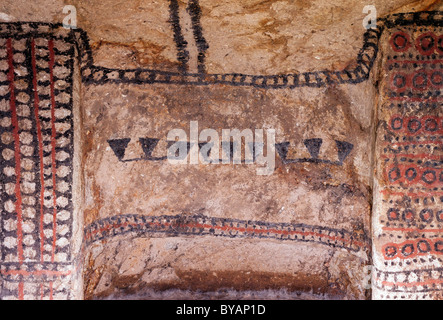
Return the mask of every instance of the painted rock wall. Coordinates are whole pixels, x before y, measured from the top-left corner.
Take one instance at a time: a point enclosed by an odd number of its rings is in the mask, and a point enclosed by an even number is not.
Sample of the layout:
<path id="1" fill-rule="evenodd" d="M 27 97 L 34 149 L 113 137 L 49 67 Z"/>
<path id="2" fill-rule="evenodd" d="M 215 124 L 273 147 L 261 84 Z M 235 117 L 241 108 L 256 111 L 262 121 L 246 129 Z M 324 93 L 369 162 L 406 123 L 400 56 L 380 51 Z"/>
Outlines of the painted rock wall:
<path id="1" fill-rule="evenodd" d="M 441 293 L 440 229 L 441 190 L 441 106 L 440 97 L 441 13 L 387 15 L 397 11 L 441 10 L 433 1 L 416 3 L 405 1 L 376 1 L 379 22 L 374 30 L 362 27 L 364 4 L 353 0 L 338 8 L 324 1 L 297 2 L 173 1 L 135 1 L 123 7 L 113 1 L 85 2 L 42 1 L 50 8 L 42 12 L 37 3 L 26 10 L 16 10 L 24 4 L 8 2 L 1 5 L 2 19 L 0 38 L 1 176 L 1 299 L 191 298 L 245 298 L 367 299 L 371 297 L 371 269 L 373 298 L 439 298 Z M 63 28 L 63 6 L 68 4 L 76 6 L 78 29 Z"/>
<path id="2" fill-rule="evenodd" d="M 374 260 L 374 297 L 380 299 L 441 299 L 443 278 L 442 267 L 443 239 L 442 241 L 443 189 L 442 119 L 443 112 L 441 99 L 442 77 L 441 65 L 442 43 L 442 35 L 441 23 L 435 23 L 435 18 L 441 21 L 442 15 L 417 14 L 400 16 L 402 22 L 394 26 L 381 40 L 384 57 L 381 69 L 381 82 L 377 122 L 376 172 L 374 194 L 374 218 L 373 222 Z M 411 20 L 420 21 L 419 26 L 410 23 Z"/>
<path id="3" fill-rule="evenodd" d="M 83 91 L 85 146 L 85 240 L 88 245 L 86 256 L 86 295 L 91 298 L 157 291 L 169 296 L 182 294 L 180 290 L 202 291 L 208 293 L 227 290 L 227 296 L 250 290 L 263 298 L 278 291 L 293 298 L 306 291 L 319 296 L 366 298 L 365 283 L 370 256 L 370 160 L 372 103 L 358 99 L 361 93 L 372 95 L 371 82 L 365 82 L 375 58 L 377 34 L 371 31 L 361 42 L 361 57 L 356 51 L 347 70 L 279 74 L 287 68 L 276 63 L 266 68 L 250 69 L 227 65 L 223 70 L 211 69 L 216 62 L 211 40 L 204 4 L 170 2 L 166 10 L 165 29 L 175 41 L 178 62 L 176 70 L 148 70 L 140 68 L 117 70 L 108 68 L 109 64 L 89 67 L 84 71 L 86 85 Z M 253 153 L 252 162 L 247 164 L 247 152 L 258 146 L 255 133 L 263 129 L 264 154 L 275 154 L 272 161 L 260 163 Z M 167 158 L 175 138 L 180 139 L 185 151 L 182 164 L 174 164 Z M 236 140 L 224 135 L 225 129 L 253 132 L 254 140 Z M 234 163 L 234 144 L 242 153 L 238 163 Z M 171 130 L 182 130 L 182 137 L 170 136 Z M 257 20 L 246 20 L 250 28 L 257 28 Z M 213 130 L 216 134 L 205 138 L 204 130 Z M 225 32 L 239 29 L 228 24 Z M 192 23 L 186 26 L 186 14 Z M 262 49 L 271 52 L 272 47 Z"/>

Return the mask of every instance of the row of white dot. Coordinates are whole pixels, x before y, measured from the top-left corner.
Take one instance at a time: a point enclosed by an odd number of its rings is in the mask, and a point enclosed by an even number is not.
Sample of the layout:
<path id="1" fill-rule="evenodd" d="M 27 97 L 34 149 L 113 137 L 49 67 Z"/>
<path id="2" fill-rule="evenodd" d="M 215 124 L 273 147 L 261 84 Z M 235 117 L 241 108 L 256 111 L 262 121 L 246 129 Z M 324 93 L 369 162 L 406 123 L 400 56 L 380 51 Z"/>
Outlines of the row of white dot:
<path id="1" fill-rule="evenodd" d="M 29 172 L 22 172 L 20 175 L 26 179 L 28 176 L 35 175 L 31 170 L 34 164 L 31 160 L 24 158 L 21 162 L 21 167 L 24 169 L 29 170 Z M 58 166 L 57 169 L 56 174 L 58 178 L 64 178 L 68 176 L 71 170 L 68 166 Z M 11 177 L 15 175 L 15 168 L 8 166 L 3 169 L 3 172 L 6 176 Z M 47 179 L 49 180 L 45 180 L 45 186 L 52 186 L 52 179 Z M 65 189 L 65 185 L 61 182 L 57 182 L 57 184 L 61 183 L 61 189 L 57 191 L 65 192 L 61 190 Z M 49 163 L 50 157 L 44 157 L 44 163 Z M 46 168 L 44 173 L 49 175 L 50 168 Z"/>
<path id="2" fill-rule="evenodd" d="M 417 273 L 415 272 L 403 273 L 390 274 L 392 273 L 385 274 L 384 279 L 380 279 L 380 281 L 385 281 L 394 283 L 398 282 L 403 283 L 412 283 L 424 281 L 431 279 L 437 280 L 442 279 L 442 272 L 437 270 L 433 270 L 429 272 L 423 272 L 422 271 L 421 276 Z"/>
<path id="3" fill-rule="evenodd" d="M 67 197 L 62 196 L 58 196 L 56 199 L 56 204 L 57 208 L 65 208 L 69 205 L 69 201 Z M 3 207 L 5 211 L 11 213 L 15 212 L 16 208 L 15 204 L 12 200 L 8 200 L 4 202 L 4 206 Z M 53 208 L 54 204 L 52 198 L 53 198 L 52 193 L 48 198 L 48 199 L 45 198 L 43 202 L 44 207 L 48 208 L 49 209 Z M 51 191 L 45 190 L 45 192 L 49 192 Z M 24 193 L 22 190 L 21 191 Z"/>
<path id="4" fill-rule="evenodd" d="M 23 132 L 19 135 L 19 139 L 23 144 L 20 147 L 20 152 L 26 157 L 32 157 L 34 154 L 34 146 L 23 143 L 25 142 L 31 140 L 32 136 L 27 132 Z M 15 141 L 11 132 L 6 132 L 0 135 L 0 140 L 5 146 L 9 146 Z M 4 160 L 9 161 L 13 159 L 15 155 L 14 156 L 14 151 L 6 147 L 2 151 L 2 156 Z M 55 157 L 56 161 L 63 162 L 71 156 L 64 150 L 56 152 Z M 52 145 L 48 144 L 42 146 L 43 152 L 52 152 Z M 47 157 L 43 157 L 43 164 L 51 164 L 51 157 L 45 156 Z"/>
<path id="5" fill-rule="evenodd" d="M 10 237 L 8 236 L 4 238 L 4 246 L 10 249 L 17 247 L 17 237 Z M 35 244 L 35 240 L 32 234 L 25 234 L 23 238 L 23 244 L 30 247 Z M 59 237 L 56 241 L 56 246 L 61 248 L 65 247 L 69 244 L 69 240 L 65 237 Z M 53 235 L 53 230 L 48 228 L 43 230 L 44 237 L 48 239 L 52 239 Z M 58 233 L 66 233 L 69 227 L 64 228 L 64 226 L 59 227 L 61 228 L 57 228 L 57 234 Z M 44 250 L 48 252 L 52 252 L 52 244 L 44 244 Z M 25 224 L 23 226 L 23 231 L 30 227 Z M 26 258 L 35 258 L 35 255 L 31 256 L 28 255 Z M 33 251 L 29 251 L 29 253 L 34 254 Z M 33 249 L 31 248 L 25 248 L 28 249 Z M 24 233 L 29 233 L 28 231 Z"/>
<path id="6" fill-rule="evenodd" d="M 45 295 L 43 296 L 43 300 L 50 300 L 49 292 L 50 290 L 49 283 L 43 283 L 37 282 L 25 281 L 23 282 L 24 300 L 40 300 L 41 296 L 42 284 Z M 52 283 L 52 296 L 54 300 L 67 300 L 69 296 L 67 292 L 70 288 L 70 277 L 64 277 L 60 278 L 55 278 Z M 16 292 L 19 290 L 18 286 L 18 282 L 14 281 L 9 281 L 5 280 L 3 284 L 4 291 Z M 4 300 L 18 300 L 18 294 L 3 295 L 2 298 Z"/>
<path id="7" fill-rule="evenodd" d="M 25 261 L 30 262 L 36 261 L 35 260 L 37 256 L 37 250 L 36 250 L 32 247 L 27 247 L 23 249 L 23 255 L 25 259 Z M 64 252 L 58 252 L 54 254 L 54 262 L 67 262 L 69 261 L 69 257 L 68 253 Z M 18 262 L 18 259 L 17 254 L 6 254 L 4 261 L 5 262 Z M 52 253 L 50 254 L 43 254 L 43 262 L 52 262 Z"/>
<path id="8" fill-rule="evenodd" d="M 21 144 L 29 146 L 33 141 L 33 135 L 25 131 L 19 132 L 19 140 Z M 55 123 L 55 126 L 57 133 L 63 134 L 70 129 L 71 125 L 70 123 Z M 13 138 L 11 133 L 3 133 L 0 137 L 1 142 L 6 145 L 8 145 L 12 142 Z M 14 153 L 11 154 L 11 151 L 5 151 L 1 153 L 5 160 L 11 160 Z M 7 127 L 11 125 L 10 118 L 4 118 L 0 120 L 0 125 L 4 124 L 6 128 Z M 66 160 L 66 155 L 61 151 L 56 154 L 61 159 L 65 159 L 58 161 L 62 161 Z M 51 141 L 51 135 L 43 135 L 43 141 Z M 27 147 L 24 149 L 20 151 L 24 152 L 32 150 Z M 67 141 L 63 139 L 60 143 L 63 144 Z M 48 152 L 52 150 L 44 149 L 44 151 Z M 21 123 L 25 123 L 26 126 L 28 122 L 24 121 Z"/>

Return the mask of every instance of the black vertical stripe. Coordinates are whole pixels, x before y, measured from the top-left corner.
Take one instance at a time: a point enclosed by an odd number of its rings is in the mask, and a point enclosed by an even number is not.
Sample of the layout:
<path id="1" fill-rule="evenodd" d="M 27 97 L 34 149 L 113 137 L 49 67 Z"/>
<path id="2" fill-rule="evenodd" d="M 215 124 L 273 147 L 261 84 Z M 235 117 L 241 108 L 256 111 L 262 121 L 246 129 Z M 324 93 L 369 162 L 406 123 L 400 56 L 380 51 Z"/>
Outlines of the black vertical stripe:
<path id="1" fill-rule="evenodd" d="M 198 73 L 205 73 L 205 61 L 206 51 L 209 47 L 209 46 L 205 39 L 203 35 L 202 27 L 200 22 L 202 13 L 198 0 L 189 0 L 187 8 L 187 12 L 190 14 L 193 31 L 194 38 L 196 42 L 196 45 L 198 49 Z"/>
<path id="2" fill-rule="evenodd" d="M 169 0 L 170 2 L 169 6 L 170 14 L 170 21 L 174 35 L 174 41 L 176 45 L 177 51 L 177 57 L 180 63 L 179 70 L 182 72 L 187 72 L 188 70 L 189 53 L 186 48 L 187 46 L 187 42 L 184 38 L 182 32 L 180 24 L 179 11 L 179 5 L 177 0 Z"/>

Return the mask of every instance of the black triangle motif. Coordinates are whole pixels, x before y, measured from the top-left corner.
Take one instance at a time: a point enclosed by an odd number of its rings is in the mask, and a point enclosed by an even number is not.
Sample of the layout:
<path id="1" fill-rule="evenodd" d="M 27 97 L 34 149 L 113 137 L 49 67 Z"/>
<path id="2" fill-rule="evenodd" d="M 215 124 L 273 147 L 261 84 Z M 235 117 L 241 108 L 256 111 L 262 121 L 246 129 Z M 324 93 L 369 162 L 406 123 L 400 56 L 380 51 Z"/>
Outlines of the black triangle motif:
<path id="1" fill-rule="evenodd" d="M 107 140 L 108 143 L 111 148 L 118 159 L 120 162 L 124 158 L 125 152 L 126 149 L 131 139 L 129 138 L 125 138 L 121 139 L 113 139 Z"/>
<path id="2" fill-rule="evenodd" d="M 340 163 L 343 163 L 345 159 L 353 149 L 353 144 L 350 143 L 345 141 L 339 141 L 335 140 L 338 151 L 338 158 Z"/>
<path id="3" fill-rule="evenodd" d="M 277 152 L 282 160 L 286 160 L 287 155 L 290 142 L 283 142 L 281 143 L 275 144 L 275 148 L 277 151 Z"/>
<path id="4" fill-rule="evenodd" d="M 152 157 L 152 153 L 157 145 L 159 141 L 159 139 L 153 138 L 139 138 L 140 143 L 142 147 L 144 153 L 147 158 L 151 158 Z"/>
<path id="5" fill-rule="evenodd" d="M 322 145 L 322 139 L 320 138 L 314 138 L 312 139 L 307 139 L 303 141 L 310 154 L 313 159 L 318 159 L 318 157 L 321 145 Z"/>

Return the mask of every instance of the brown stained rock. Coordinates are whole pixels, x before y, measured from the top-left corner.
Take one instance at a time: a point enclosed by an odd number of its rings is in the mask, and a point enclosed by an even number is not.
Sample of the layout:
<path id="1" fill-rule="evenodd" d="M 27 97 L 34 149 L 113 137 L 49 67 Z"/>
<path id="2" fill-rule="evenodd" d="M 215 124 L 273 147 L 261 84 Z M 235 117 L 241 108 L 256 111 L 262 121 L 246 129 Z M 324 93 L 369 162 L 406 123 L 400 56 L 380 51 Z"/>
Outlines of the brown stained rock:
<path id="1" fill-rule="evenodd" d="M 91 247 L 93 253 L 89 257 L 89 261 L 96 261 L 91 270 L 101 265 L 107 265 L 106 269 L 96 269 L 95 274 L 100 273 L 100 280 L 93 293 L 89 292 L 88 298 L 99 298 L 114 294 L 120 296 L 131 294 L 138 294 L 140 298 L 151 289 L 162 291 L 174 289 L 207 292 L 216 292 L 222 290 L 268 292 L 262 294 L 263 299 L 273 291 L 284 290 L 294 297 L 305 291 L 322 296 L 357 298 L 364 298 L 360 291 L 350 292 L 356 281 L 360 282 L 362 275 L 347 273 L 343 278 L 336 273 L 338 260 L 342 263 L 347 260 L 352 261 L 356 258 L 343 252 L 336 257 L 327 258 L 333 251 L 317 246 L 312 246 L 317 251 L 311 252 L 311 262 L 303 260 L 304 249 L 288 245 L 279 245 L 279 252 L 273 251 L 276 243 L 268 242 L 257 243 L 252 241 L 242 242 L 238 240 L 222 239 L 218 240 L 209 238 L 203 239 L 169 238 L 159 239 L 137 238 L 128 241 L 120 237 L 119 243 L 114 240 L 102 246 L 95 245 Z M 267 260 L 270 254 L 274 256 L 273 261 Z M 225 260 L 224 264 L 216 262 Z M 309 269 L 309 273 L 301 271 Z M 146 250 L 142 255 L 140 250 Z M 94 280 L 94 276 L 88 278 Z"/>
<path id="2" fill-rule="evenodd" d="M 420 101 L 402 110 L 392 102 L 392 74 L 397 70 L 386 68 L 389 60 L 407 58 L 392 51 L 394 32 L 406 32 L 414 44 L 423 32 L 434 32 L 437 47 L 441 34 L 437 19 L 429 23 L 401 25 L 401 14 L 378 24 L 383 34 L 367 31 L 362 26 L 364 2 L 347 0 L 338 4 L 322 0 L 308 1 L 155 0 L 53 1 L 39 0 L 29 4 L 15 0 L 0 4 L 0 20 L 11 21 L 63 22 L 63 5 L 75 5 L 80 29 L 72 31 L 46 24 L 12 24 L 0 39 L 0 88 L 1 164 L 3 181 L 23 170 L 23 178 L 0 184 L 1 208 L 0 224 L 8 233 L 2 241 L 0 297 L 21 299 L 44 298 L 80 298 L 83 289 L 85 299 L 219 298 L 370 299 L 369 275 L 372 270 L 373 298 L 420 298 L 441 299 L 440 230 L 428 238 L 426 228 L 441 228 L 430 223 L 396 225 L 387 214 L 392 206 L 402 214 L 412 208 L 422 220 L 437 218 L 442 198 L 385 195 L 384 189 L 413 193 L 406 180 L 397 186 L 389 177 L 390 163 L 385 162 L 384 143 L 395 144 L 396 133 L 390 130 L 395 113 L 406 120 L 430 117 L 441 119 L 441 103 L 431 111 L 418 108 Z M 168 149 L 167 133 L 173 129 L 182 129 L 189 135 L 192 122 L 198 122 L 199 130 L 212 128 L 221 136 L 222 129 L 275 129 L 276 148 L 275 165 L 270 175 L 257 175 L 258 164 L 202 164 L 173 165 L 164 158 Z M 442 10 L 440 1 L 378 0 L 374 2 L 379 18 L 396 12 Z M 51 195 L 23 196 L 23 219 L 19 201 L 9 199 L 15 192 L 36 193 L 38 177 L 57 187 Z M 36 107 L 34 92 L 42 96 L 42 110 L 36 110 L 43 124 L 45 138 L 54 146 L 37 145 L 40 131 L 29 118 Z M 68 207 L 63 211 L 30 224 L 37 218 L 38 200 L 49 208 Z M 379 53 L 371 70 L 348 80 L 350 70 L 359 73 L 365 59 Z M 423 145 L 424 160 L 441 161 L 441 152 L 432 141 L 432 150 Z M 52 242 L 36 247 L 44 259 L 32 257 L 35 239 L 51 238 Z M 33 71 L 31 46 L 34 37 L 40 56 Z M 44 123 L 51 118 L 72 118 L 73 122 Z M 73 69 L 73 92 L 66 92 L 70 82 L 65 79 Z M 49 55 L 54 46 L 57 64 L 53 66 Z M 442 183 L 436 182 L 428 192 L 439 192 Z M 14 62 L 16 81 L 11 81 L 11 58 Z M 7 161 L 17 162 L 21 153 L 24 161 L 15 168 Z M 420 23 L 434 14 L 413 17 Z M 418 72 L 419 66 L 404 68 L 404 72 Z M 34 160 L 45 155 L 43 169 Z M 395 247 L 404 256 L 390 257 Z M 58 260 L 68 257 L 68 267 Z M 427 61 L 438 58 L 425 53 Z M 55 226 L 56 219 L 69 222 Z M 47 178 L 56 174 L 62 181 Z M 52 102 L 57 108 L 45 110 Z M 407 249 L 415 250 L 409 259 Z M 72 185 L 62 179 L 68 175 Z"/>
<path id="3" fill-rule="evenodd" d="M 65 3 L 73 5 L 77 8 L 79 26 L 90 33 L 91 46 L 96 49 L 94 55 L 100 65 L 111 67 L 134 68 L 134 67 L 155 68 L 170 70 L 176 68 L 177 62 L 172 30 L 168 22 L 169 17 L 168 2 L 155 0 L 147 1 L 141 1 L 137 0 L 130 3 L 111 1 L 93 1 L 87 2 L 73 0 Z"/>
<path id="4" fill-rule="evenodd" d="M 207 51 L 206 64 L 207 73 L 216 73 L 279 74 L 326 69 L 342 69 L 353 60 L 361 45 L 361 35 L 364 30 L 361 20 L 366 16 L 361 12 L 366 4 L 353 0 L 342 2 L 340 6 L 319 0 L 307 3 L 300 1 L 235 1 L 208 1 L 200 1 L 202 14 L 201 23 L 206 41 L 210 44 Z M 116 47 L 109 56 L 109 49 L 100 54 L 100 65 L 130 67 L 131 56 L 135 56 L 137 66 L 170 71 L 171 62 L 178 64 L 172 30 L 168 22 L 169 14 L 167 1 L 133 1 L 130 6 L 110 0 L 96 2 L 68 1 L 77 7 L 79 16 L 79 25 L 88 31 L 93 45 L 100 46 L 102 41 L 115 43 Z M 412 2 L 407 0 L 380 1 L 370 3 L 376 6 L 378 15 L 383 16 Z M 187 1 L 178 1 L 180 16 L 185 24 L 183 28 L 189 51 L 195 50 L 192 43 L 192 31 L 186 31 L 191 25 L 186 13 Z M 429 9 L 433 4 L 428 2 L 415 4 L 413 11 Z M 156 52 L 151 57 L 143 59 L 147 52 Z M 153 64 L 153 58 L 158 60 L 159 64 Z M 144 44 L 137 48 L 136 43 Z M 155 51 L 161 48 L 162 52 Z"/>
<path id="5" fill-rule="evenodd" d="M 363 202 L 362 209 L 366 206 L 364 198 L 367 193 L 362 183 L 366 179 L 354 174 L 348 162 L 344 168 L 311 164 L 303 166 L 283 165 L 278 158 L 275 173 L 268 177 L 256 176 L 254 166 L 234 166 L 235 171 L 231 173 L 232 165 L 198 165 L 171 167 L 166 163 L 144 162 L 120 164 L 106 140 L 131 137 L 133 141 L 129 145 L 124 159 L 136 158 L 144 154 L 137 140 L 141 137 L 154 137 L 165 141 L 168 128 L 187 128 L 190 121 L 197 120 L 201 129 L 208 128 L 260 128 L 264 126 L 277 128 L 277 142 L 287 140 L 291 142 L 292 157 L 310 157 L 302 141 L 306 138 L 321 137 L 325 139 L 319 157 L 336 161 L 338 153 L 333 139 L 341 140 L 351 137 L 353 143 L 358 135 L 363 135 L 358 124 L 350 135 L 345 128 L 353 127 L 354 119 L 346 119 L 346 114 L 315 112 L 322 103 L 330 105 L 347 102 L 332 100 L 320 102 L 316 106 L 287 109 L 290 102 L 295 106 L 300 96 L 288 91 L 268 102 L 269 94 L 252 89 L 237 89 L 220 99 L 227 88 L 215 88 L 210 91 L 205 88 L 187 88 L 192 92 L 179 94 L 181 102 L 172 100 L 165 87 L 160 86 L 155 90 L 107 90 L 101 95 L 103 99 L 86 109 L 88 119 L 85 123 L 85 131 L 93 133 L 93 150 L 104 150 L 96 158 L 89 155 L 86 166 L 87 177 L 92 177 L 93 190 L 101 190 L 101 199 L 94 198 L 97 191 L 91 193 L 91 208 L 97 208 L 97 204 L 103 202 L 105 207 L 113 209 L 101 211 L 113 215 L 112 211 L 124 213 L 164 214 L 191 213 L 213 209 L 216 216 L 225 216 L 223 206 L 228 206 L 231 218 L 235 217 L 252 219 L 266 214 L 269 210 L 273 216 L 284 206 L 288 216 L 281 212 L 273 221 L 297 221 L 297 210 L 291 209 L 300 196 L 312 189 L 309 184 L 313 185 L 315 189 L 326 189 L 327 185 L 335 186 L 356 184 L 356 189 L 360 189 L 361 196 L 354 192 L 352 197 L 362 197 Z M 326 135 L 317 124 L 322 123 L 324 128 L 325 120 L 332 135 Z M 165 155 L 165 147 L 159 143 L 157 156 Z M 115 103 L 126 107 L 120 108 L 101 107 Z M 342 192 L 333 191 L 329 196 L 337 192 L 338 203 L 343 196 Z M 149 174 L 148 166 L 154 166 L 156 175 Z M 94 101 L 94 94 L 87 95 L 85 101 Z M 142 115 L 156 113 L 157 117 L 150 119 Z M 294 120 L 291 124 L 285 121 L 291 114 Z M 152 96 L 149 100 L 142 100 L 150 91 Z M 195 175 L 199 169 L 205 173 L 200 177 Z M 220 188 L 206 188 L 213 185 L 225 186 Z M 128 174 L 134 170 L 139 173 L 135 176 Z M 249 122 L 253 111 L 255 115 L 253 122 Z M 357 210 L 349 215 L 360 216 Z M 115 181 L 108 190 L 110 179 Z M 186 107 L 195 104 L 196 110 Z M 232 192 L 241 193 L 238 199 Z M 326 215 L 332 209 L 323 209 Z M 256 208 L 251 216 L 251 206 Z M 245 183 L 245 179 L 249 180 L 249 188 Z M 171 202 L 166 208 L 164 201 Z M 177 208 L 172 207 L 173 202 L 177 204 Z M 357 160 L 354 164 L 362 167 Z M 273 105 L 272 109 L 263 105 Z M 133 184 L 133 188 L 123 187 Z M 174 91 L 183 89 L 177 86 Z M 335 121 L 326 119 L 336 117 Z M 288 193 L 285 188 L 293 189 Z M 262 205 L 267 198 L 268 204 Z M 238 108 L 237 113 L 231 108 Z M 102 175 L 98 172 L 107 172 Z M 161 120 L 162 113 L 165 118 Z"/>
<path id="6" fill-rule="evenodd" d="M 24 0 L 20 0 L 18 1 L 3 1 L 0 5 L 0 12 L 1 12 L 7 15 L 0 19 L 7 22 L 14 21 L 44 21 L 49 22 L 60 21 L 64 18 L 63 14 L 64 0 L 49 0 L 29 2 Z"/>

